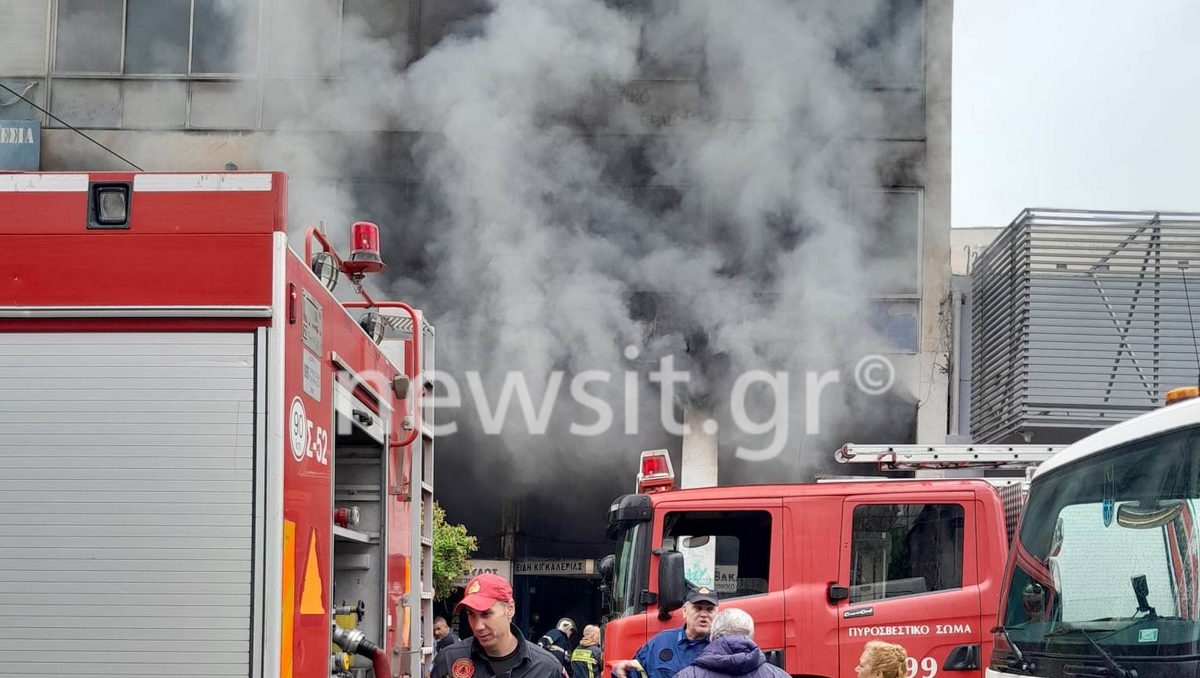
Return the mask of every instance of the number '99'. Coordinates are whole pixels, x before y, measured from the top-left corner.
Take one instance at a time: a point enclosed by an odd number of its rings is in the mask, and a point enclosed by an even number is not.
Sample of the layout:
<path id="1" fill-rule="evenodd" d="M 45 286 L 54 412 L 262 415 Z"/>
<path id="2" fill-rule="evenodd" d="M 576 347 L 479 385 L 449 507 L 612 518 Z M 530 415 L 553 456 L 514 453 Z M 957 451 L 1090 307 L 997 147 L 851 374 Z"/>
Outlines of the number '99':
<path id="1" fill-rule="evenodd" d="M 907 673 L 906 678 L 918 678 L 918 673 L 920 678 L 933 678 L 937 673 L 937 662 L 935 658 L 931 657 L 924 657 L 919 661 L 913 657 L 908 657 L 906 660 Z"/>

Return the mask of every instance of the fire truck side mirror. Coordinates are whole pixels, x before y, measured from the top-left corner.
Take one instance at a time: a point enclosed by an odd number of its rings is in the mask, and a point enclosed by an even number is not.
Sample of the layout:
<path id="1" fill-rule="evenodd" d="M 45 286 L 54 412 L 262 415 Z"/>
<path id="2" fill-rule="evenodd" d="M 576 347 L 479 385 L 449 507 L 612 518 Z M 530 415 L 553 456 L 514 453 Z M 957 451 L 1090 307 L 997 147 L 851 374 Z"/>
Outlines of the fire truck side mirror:
<path id="1" fill-rule="evenodd" d="M 600 561 L 598 567 L 599 573 L 604 581 L 611 581 L 615 566 L 615 554 L 610 554 L 603 557 Z"/>
<path id="2" fill-rule="evenodd" d="M 660 613 L 670 612 L 682 607 L 686 594 L 685 567 L 684 557 L 682 553 L 675 551 L 666 551 L 661 553 L 659 562 L 658 585 L 659 589 L 657 597 Z"/>

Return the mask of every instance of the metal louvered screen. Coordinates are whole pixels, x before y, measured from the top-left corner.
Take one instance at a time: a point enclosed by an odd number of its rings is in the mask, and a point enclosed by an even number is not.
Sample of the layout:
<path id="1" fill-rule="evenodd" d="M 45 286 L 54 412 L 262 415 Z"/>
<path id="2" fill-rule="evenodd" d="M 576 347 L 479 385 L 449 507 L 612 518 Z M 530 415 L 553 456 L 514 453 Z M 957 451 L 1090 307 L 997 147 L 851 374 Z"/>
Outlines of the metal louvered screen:
<path id="1" fill-rule="evenodd" d="M 0 676 L 137 676 L 180 677 L 251 676 L 256 473 L 255 422 L 256 351 L 254 334 L 82 333 L 0 333 L 0 587 Z"/>
<path id="2" fill-rule="evenodd" d="M 998 488 L 998 493 L 1001 498 L 1005 513 L 1006 529 L 1009 543 L 1011 543 L 1019 523 L 1028 489 L 1028 482 L 1021 479 L 1012 483 Z"/>
<path id="3" fill-rule="evenodd" d="M 1200 377 L 1188 302 L 1200 306 L 1200 214 L 1045 210 L 1025 210 L 982 255 L 972 272 L 972 360 L 971 415 L 974 443 L 1067 443 L 1162 405 L 1165 392 L 1172 388 L 1197 384 Z M 1191 310 L 1200 323 L 1200 307 Z"/>

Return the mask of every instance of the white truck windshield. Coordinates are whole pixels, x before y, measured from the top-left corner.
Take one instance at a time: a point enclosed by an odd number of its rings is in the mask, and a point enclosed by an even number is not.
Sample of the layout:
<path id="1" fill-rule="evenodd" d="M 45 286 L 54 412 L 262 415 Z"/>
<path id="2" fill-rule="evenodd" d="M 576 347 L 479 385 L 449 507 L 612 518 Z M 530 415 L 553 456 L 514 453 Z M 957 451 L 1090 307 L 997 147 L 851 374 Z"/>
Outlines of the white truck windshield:
<path id="1" fill-rule="evenodd" d="M 1012 641 L 1025 652 L 1066 653 L 1092 653 L 1085 635 L 1115 655 L 1152 657 L 1194 655 L 1200 634 L 1200 437 L 1200 427 L 1191 427 L 1138 441 L 1082 459 L 1035 480 L 1030 492 L 1016 549 L 1014 574 L 1005 603 L 1004 622 Z"/>

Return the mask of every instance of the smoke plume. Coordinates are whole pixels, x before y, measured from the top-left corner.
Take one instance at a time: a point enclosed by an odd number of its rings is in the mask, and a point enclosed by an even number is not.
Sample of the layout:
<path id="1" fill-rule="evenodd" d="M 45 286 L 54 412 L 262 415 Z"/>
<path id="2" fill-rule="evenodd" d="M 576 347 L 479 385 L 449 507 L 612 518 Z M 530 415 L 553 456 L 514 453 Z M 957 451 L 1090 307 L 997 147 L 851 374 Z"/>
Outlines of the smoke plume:
<path id="1" fill-rule="evenodd" d="M 692 0 L 509 0 L 491 3 L 422 3 L 434 14 L 459 5 L 460 15 L 422 19 L 446 26 L 439 39 L 400 41 L 367 17 L 342 23 L 340 81 L 291 83 L 309 104 L 289 114 L 263 163 L 292 171 L 294 227 L 326 218 L 335 235 L 353 221 L 378 214 L 389 269 L 373 283 L 382 294 L 414 303 L 437 325 L 437 366 L 460 386 L 463 406 L 439 412 L 438 422 L 455 421 L 460 430 L 439 443 L 438 489 L 477 487 L 495 497 L 554 492 L 588 508 L 577 519 L 598 523 L 614 493 L 630 491 L 639 450 L 665 446 L 677 453 L 679 438 L 659 425 L 661 386 L 648 378 L 666 356 L 691 379 L 667 405 L 676 421 L 685 406 L 711 411 L 720 431 L 723 480 L 801 480 L 840 443 L 912 434 L 916 398 L 907 392 L 866 398 L 854 390 L 853 367 L 860 357 L 881 348 L 872 300 L 910 282 L 915 264 L 884 229 L 894 207 L 877 189 L 906 182 L 905 157 L 884 152 L 877 140 L 897 124 L 894 91 L 871 86 L 921 76 L 923 16 L 920 2 L 884 1 L 829 2 Z M 790 433 L 781 451 L 765 463 L 732 456 L 738 444 L 762 448 L 772 435 L 739 430 L 729 409 L 735 380 L 753 369 L 790 376 L 784 415 Z M 537 410 L 557 373 L 562 375 L 544 432 L 531 430 L 514 396 L 498 435 L 485 431 L 467 374 L 475 372 L 490 407 L 495 407 L 509 374 L 520 374 Z M 597 422 L 598 413 L 570 393 L 571 379 L 591 369 L 612 375 L 585 388 L 610 406 L 615 418 L 608 432 L 587 437 L 570 428 Z M 840 371 L 840 382 L 822 390 L 820 433 L 806 433 L 805 372 Z M 760 384 L 746 393 L 751 419 L 762 421 L 776 411 L 776 397 Z M 338 181 L 350 175 L 376 177 L 397 189 Z M 628 403 L 626 372 L 635 372 L 636 402 Z M 364 132 L 323 136 L 302 130 L 332 128 Z M 481 494 L 449 500 L 465 512 Z M 291 20 L 318 20 L 297 8 Z"/>

